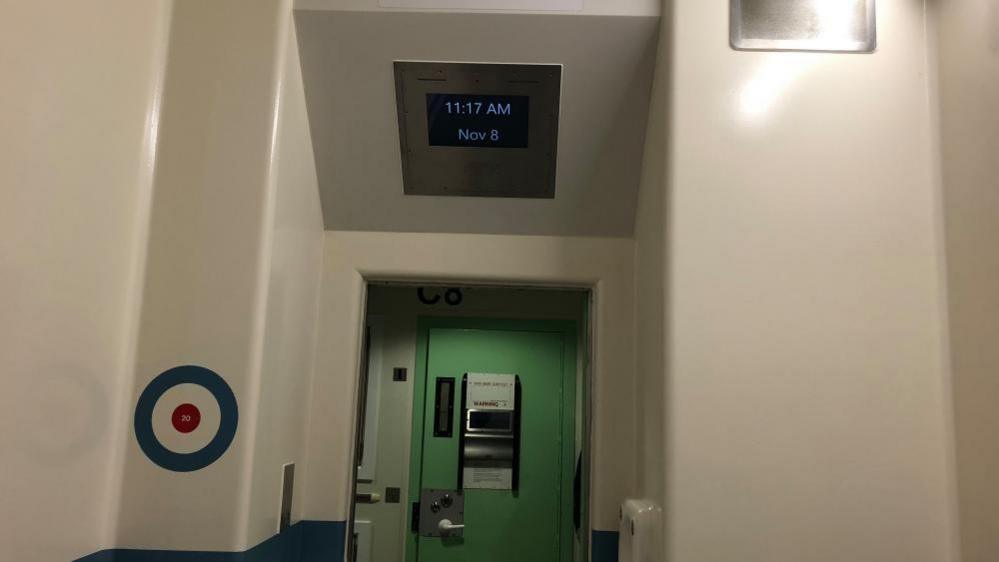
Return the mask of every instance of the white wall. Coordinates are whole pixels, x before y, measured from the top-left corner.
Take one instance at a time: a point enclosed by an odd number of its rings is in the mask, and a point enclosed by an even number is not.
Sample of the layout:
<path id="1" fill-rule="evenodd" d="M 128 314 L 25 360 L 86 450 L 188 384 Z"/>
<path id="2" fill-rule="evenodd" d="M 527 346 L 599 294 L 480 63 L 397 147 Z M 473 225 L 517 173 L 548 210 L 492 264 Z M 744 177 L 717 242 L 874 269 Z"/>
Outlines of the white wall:
<path id="1" fill-rule="evenodd" d="M 666 264 L 666 206 L 667 136 L 669 92 L 669 22 L 667 14 L 662 22 L 646 137 L 635 229 L 635 312 L 636 402 L 635 406 L 638 461 L 636 465 L 636 492 L 640 497 L 651 499 L 664 508 L 666 504 L 664 481 L 665 463 L 664 429 L 665 407 L 665 359 L 667 355 L 665 325 L 665 300 L 667 291 Z"/>
<path id="2" fill-rule="evenodd" d="M 995 446 L 999 428 L 999 258 L 999 136 L 999 4 L 990 0 L 948 0 L 932 2 L 938 21 L 938 58 L 940 82 L 941 144 L 949 276 L 951 342 L 960 500 L 961 544 L 965 562 L 982 562 L 995 560 L 999 552 L 999 489 L 994 468 L 999 464 L 999 447 Z"/>
<path id="3" fill-rule="evenodd" d="M 945 359 L 939 222 L 923 4 L 906 0 L 878 1 L 879 48 L 873 55 L 735 52 L 727 45 L 728 13 L 725 1 L 674 0 L 669 64 L 672 71 L 668 145 L 666 356 L 668 380 L 666 495 L 669 499 L 667 548 L 671 561 L 870 560 L 908 562 L 955 560 L 948 469 L 949 440 L 945 420 Z"/>
<path id="4" fill-rule="evenodd" d="M 357 352 L 364 277 L 596 284 L 593 527 L 614 530 L 618 501 L 637 492 L 668 501 L 667 549 L 672 560 L 956 561 L 956 529 L 951 504 L 940 222 L 933 113 L 922 2 L 879 1 L 880 50 L 872 55 L 731 52 L 725 2 L 674 0 L 670 39 L 661 50 L 635 240 L 335 232 L 324 235 L 320 347 L 295 517 L 344 520 L 347 510 Z M 0 40 L 5 106 L 0 120 L 0 311 L 7 389 L 0 396 L 0 461 L 4 468 L 0 559 L 65 561 L 108 546 L 241 550 L 266 537 L 274 526 L 279 463 L 301 459 L 318 238 L 311 168 L 291 39 L 290 1 L 102 1 L 94 6 L 12 4 L 5 13 Z M 942 152 L 965 561 L 990 560 L 995 552 L 999 488 L 993 485 L 997 331 L 996 189 L 997 7 L 984 0 L 939 1 Z M 134 442 L 130 419 L 136 395 L 159 371 L 183 363 L 203 363 L 225 376 L 242 402 L 238 439 L 219 463 L 191 475 L 168 473 L 148 462 Z M 162 114 L 158 106 L 171 10 L 173 19 Z"/>
<path id="5" fill-rule="evenodd" d="M 123 433 L 129 432 L 127 394 L 122 391 L 132 367 L 155 144 L 155 125 L 170 1 L 102 0 L 86 3 L 6 2 L 0 22 L 0 73 L 3 82 L 0 115 L 0 301 L 0 355 L 4 361 L 0 399 L 0 559 L 27 562 L 70 560 L 111 545 Z"/>
<path id="6" fill-rule="evenodd" d="M 276 151 L 275 212 L 270 244 L 270 264 L 262 368 L 253 460 L 249 510 L 244 513 L 247 518 L 247 546 L 257 544 L 274 533 L 277 527 L 282 464 L 296 462 L 295 489 L 292 505 L 292 523 L 302 518 L 309 393 L 314 362 L 324 230 L 294 27 L 288 24 L 279 95 L 279 133 Z"/>
<path id="7" fill-rule="evenodd" d="M 389 280 L 454 280 L 459 282 L 526 283 L 553 285 L 594 286 L 595 302 L 592 319 L 595 330 L 593 416 L 593 460 L 591 503 L 591 524 L 598 529 L 617 529 L 617 505 L 633 491 L 634 470 L 630 459 L 635 458 L 633 406 L 633 242 L 629 239 L 604 239 L 516 236 L 339 232 L 326 232 L 320 316 L 320 337 L 312 396 L 307 479 L 306 517 L 310 519 L 346 520 L 349 505 L 354 415 L 361 319 L 366 278 Z"/>
<path id="8" fill-rule="evenodd" d="M 306 11 L 300 1 L 296 13 L 327 228 L 331 230 L 464 233 L 563 236 L 630 237 L 633 229 L 642 145 L 659 20 L 657 12 L 643 17 L 458 13 L 395 11 Z M 393 60 L 455 60 L 506 63 L 557 63 L 563 65 L 559 115 L 556 192 L 555 199 L 408 196 L 404 194 L 393 66 Z M 344 0 L 323 0 L 327 7 L 342 7 Z M 623 8 L 628 2 L 614 1 Z"/>
<path id="9" fill-rule="evenodd" d="M 281 463 L 302 460 L 305 424 L 302 404 L 310 377 L 321 231 L 314 169 L 305 121 L 301 80 L 294 57 L 290 0 L 262 2 L 175 0 L 154 194 L 145 289 L 132 401 L 155 376 L 173 366 L 193 364 L 212 368 L 228 382 L 239 402 L 239 426 L 233 444 L 216 463 L 190 474 L 165 471 L 146 458 L 128 430 L 117 545 L 129 548 L 242 551 L 268 537 L 276 528 Z"/>

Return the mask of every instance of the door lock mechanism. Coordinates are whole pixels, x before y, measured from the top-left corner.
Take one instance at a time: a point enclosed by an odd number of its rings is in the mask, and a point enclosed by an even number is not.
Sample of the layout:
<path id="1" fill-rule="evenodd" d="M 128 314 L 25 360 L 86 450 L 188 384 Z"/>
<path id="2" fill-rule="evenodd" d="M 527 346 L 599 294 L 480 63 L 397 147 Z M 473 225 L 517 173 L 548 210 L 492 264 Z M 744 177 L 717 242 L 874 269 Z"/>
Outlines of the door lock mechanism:
<path id="1" fill-rule="evenodd" d="M 464 515 L 464 499 L 462 490 L 423 489 L 421 493 L 419 524 L 419 535 L 425 537 L 461 537 L 465 526 Z"/>

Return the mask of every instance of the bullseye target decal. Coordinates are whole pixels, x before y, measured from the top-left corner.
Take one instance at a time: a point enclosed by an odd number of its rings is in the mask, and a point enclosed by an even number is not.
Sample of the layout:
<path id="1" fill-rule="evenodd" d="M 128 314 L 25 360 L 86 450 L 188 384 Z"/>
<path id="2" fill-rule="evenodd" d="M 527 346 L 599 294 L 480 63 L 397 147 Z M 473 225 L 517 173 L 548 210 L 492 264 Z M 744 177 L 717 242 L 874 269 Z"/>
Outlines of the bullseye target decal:
<path id="1" fill-rule="evenodd" d="M 136 406 L 134 424 L 137 441 L 145 455 L 154 463 L 165 469 L 178 472 L 190 472 L 209 466 L 223 455 L 234 439 L 238 421 L 237 401 L 230 387 L 218 374 L 206 368 L 197 366 L 180 366 L 165 371 L 152 380 L 141 394 Z"/>

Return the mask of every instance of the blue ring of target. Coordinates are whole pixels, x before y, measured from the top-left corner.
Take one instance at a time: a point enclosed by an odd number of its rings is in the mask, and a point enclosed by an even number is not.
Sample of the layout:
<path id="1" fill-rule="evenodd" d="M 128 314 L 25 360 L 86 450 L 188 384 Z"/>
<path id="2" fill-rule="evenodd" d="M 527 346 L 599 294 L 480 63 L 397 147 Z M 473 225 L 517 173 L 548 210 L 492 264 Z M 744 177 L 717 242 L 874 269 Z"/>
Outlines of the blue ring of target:
<path id="1" fill-rule="evenodd" d="M 134 422 L 136 438 L 144 454 L 154 463 L 165 469 L 177 472 L 189 472 L 199 470 L 212 464 L 224 454 L 234 439 L 238 423 L 238 406 L 234 393 L 222 377 L 209 369 L 198 366 L 178 366 L 170 369 L 160 374 L 149 383 L 140 396 L 136 406 Z M 156 403 L 165 392 L 178 385 L 190 383 L 200 386 L 208 390 L 217 401 L 220 413 L 220 424 L 214 437 L 205 447 L 190 453 L 178 453 L 165 448 L 157 438 L 153 429 L 153 411 Z"/>

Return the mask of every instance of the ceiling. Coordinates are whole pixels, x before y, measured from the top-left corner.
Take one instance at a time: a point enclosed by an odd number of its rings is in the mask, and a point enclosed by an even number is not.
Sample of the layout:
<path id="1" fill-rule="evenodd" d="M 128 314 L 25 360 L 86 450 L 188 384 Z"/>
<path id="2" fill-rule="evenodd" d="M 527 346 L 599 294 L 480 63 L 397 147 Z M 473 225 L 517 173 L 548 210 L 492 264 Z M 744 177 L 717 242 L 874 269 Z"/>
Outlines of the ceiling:
<path id="1" fill-rule="evenodd" d="M 296 24 L 326 229 L 345 230 L 631 237 L 632 233 L 660 16 L 646 1 L 588 2 L 596 13 L 420 12 L 381 9 L 374 5 L 362 10 L 369 0 L 308 0 L 297 3 Z M 483 62 L 558 63 L 564 67 L 555 199 L 406 196 L 403 191 L 393 68 L 394 60 Z M 626 15 L 610 13 L 614 4 Z M 338 3 L 337 9 L 323 9 Z"/>

